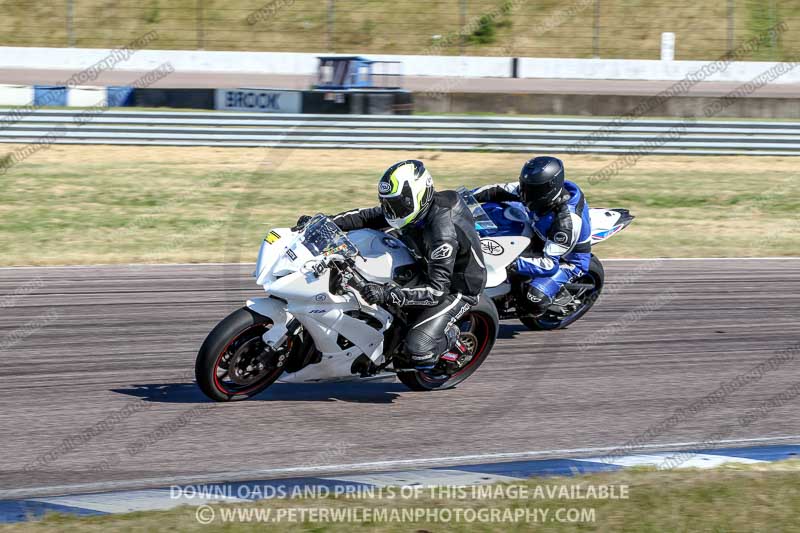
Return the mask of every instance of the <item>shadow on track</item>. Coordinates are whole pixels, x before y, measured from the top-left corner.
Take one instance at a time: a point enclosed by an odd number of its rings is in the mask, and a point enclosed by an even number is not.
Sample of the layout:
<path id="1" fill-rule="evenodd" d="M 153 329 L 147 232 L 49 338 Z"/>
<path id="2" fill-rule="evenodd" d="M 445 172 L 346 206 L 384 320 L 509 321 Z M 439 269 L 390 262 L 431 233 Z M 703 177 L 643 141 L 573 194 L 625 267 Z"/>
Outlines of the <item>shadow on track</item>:
<path id="1" fill-rule="evenodd" d="M 517 336 L 522 332 L 529 331 L 527 327 L 519 323 L 501 323 L 498 335 L 498 339 L 511 339 Z"/>
<path id="2" fill-rule="evenodd" d="M 404 385 L 394 382 L 369 382 L 363 383 L 290 384 L 276 383 L 254 398 L 244 402 L 273 401 L 309 401 L 320 402 L 341 401 L 357 403 L 391 403 L 399 396 L 399 392 L 409 392 Z M 147 401 L 163 403 L 212 403 L 201 391 L 195 383 L 160 383 L 158 384 L 136 384 L 128 388 L 112 389 L 112 392 L 141 398 Z"/>

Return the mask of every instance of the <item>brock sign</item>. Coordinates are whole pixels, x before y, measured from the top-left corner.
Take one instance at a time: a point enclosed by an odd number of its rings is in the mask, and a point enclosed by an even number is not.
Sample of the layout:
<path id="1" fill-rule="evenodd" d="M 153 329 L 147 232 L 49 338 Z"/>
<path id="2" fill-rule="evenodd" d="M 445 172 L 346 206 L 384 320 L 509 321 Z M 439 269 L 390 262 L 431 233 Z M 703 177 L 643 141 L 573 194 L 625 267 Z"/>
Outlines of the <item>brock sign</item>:
<path id="1" fill-rule="evenodd" d="M 228 110 L 269 113 L 300 113 L 302 106 L 302 93 L 298 91 L 284 91 L 253 89 L 217 89 L 215 96 L 215 109 L 222 110 Z"/>

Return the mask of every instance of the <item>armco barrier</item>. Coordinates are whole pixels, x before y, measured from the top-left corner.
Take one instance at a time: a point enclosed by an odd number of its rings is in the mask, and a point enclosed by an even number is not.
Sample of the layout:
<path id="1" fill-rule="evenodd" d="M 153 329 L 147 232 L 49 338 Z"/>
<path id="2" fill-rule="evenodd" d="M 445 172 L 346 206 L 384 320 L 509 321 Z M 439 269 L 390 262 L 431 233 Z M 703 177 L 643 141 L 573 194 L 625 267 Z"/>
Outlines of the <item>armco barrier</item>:
<path id="1" fill-rule="evenodd" d="M 117 111 L 7 110 L 0 114 L 0 143 L 34 143 L 48 135 L 48 142 L 69 144 L 232 146 L 312 148 L 425 149 L 437 150 L 531 152 L 536 151 L 586 153 L 630 153 L 726 155 L 800 155 L 800 122 L 641 120 L 625 123 L 605 119 L 489 117 L 268 114 L 210 112 L 133 112 Z"/>

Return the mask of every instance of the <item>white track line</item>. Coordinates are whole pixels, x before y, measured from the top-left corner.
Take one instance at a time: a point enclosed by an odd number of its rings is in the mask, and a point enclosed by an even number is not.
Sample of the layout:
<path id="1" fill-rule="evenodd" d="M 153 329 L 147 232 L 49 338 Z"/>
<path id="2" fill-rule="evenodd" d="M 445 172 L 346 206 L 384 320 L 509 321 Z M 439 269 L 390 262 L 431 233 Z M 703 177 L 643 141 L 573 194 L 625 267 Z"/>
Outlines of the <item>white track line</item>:
<path id="1" fill-rule="evenodd" d="M 8 499 L 120 490 L 150 487 L 162 487 L 173 485 L 269 479 L 300 475 L 309 476 L 330 476 L 336 474 L 370 471 L 388 471 L 393 469 L 414 467 L 451 466 L 458 464 L 502 462 L 508 460 L 521 460 L 548 457 L 552 458 L 579 459 L 571 456 L 588 454 L 595 455 L 605 452 L 616 452 L 624 449 L 624 446 L 595 447 L 484 454 L 370 462 L 334 465 L 294 467 L 213 473 L 188 476 L 178 476 L 119 481 L 96 482 L 4 490 L 0 491 L 0 499 Z M 705 449 L 709 446 L 709 442 L 692 441 L 641 445 L 626 451 L 630 456 L 638 450 L 668 450 L 673 451 L 677 448 L 690 448 L 697 447 Z M 793 440 L 800 443 L 800 435 L 720 440 L 715 445 L 753 444 Z"/>
<path id="2" fill-rule="evenodd" d="M 600 258 L 602 262 L 615 262 L 638 261 L 730 261 L 753 260 L 795 260 L 800 259 L 800 256 L 769 256 L 765 257 L 685 257 L 641 258 Z"/>

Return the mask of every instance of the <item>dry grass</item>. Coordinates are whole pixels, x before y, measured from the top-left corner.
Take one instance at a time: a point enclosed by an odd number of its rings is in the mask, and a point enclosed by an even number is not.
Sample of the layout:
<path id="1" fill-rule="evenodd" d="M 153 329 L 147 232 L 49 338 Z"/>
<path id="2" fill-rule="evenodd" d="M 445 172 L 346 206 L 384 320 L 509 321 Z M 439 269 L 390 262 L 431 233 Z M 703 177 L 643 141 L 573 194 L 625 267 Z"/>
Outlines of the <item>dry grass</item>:
<path id="1" fill-rule="evenodd" d="M 149 47 L 156 49 L 256 50 L 354 53 L 459 54 L 460 33 L 464 33 L 466 55 L 518 55 L 534 57 L 593 57 L 594 0 L 513 2 L 510 15 L 499 15 L 506 0 L 404 0 L 392 2 L 384 0 L 335 0 L 331 49 L 327 45 L 328 23 L 327 2 L 316 0 L 204 0 L 202 13 L 198 16 L 196 0 L 154 0 L 136 1 L 75 0 L 74 21 L 76 44 L 83 47 L 119 47 L 149 31 L 157 31 L 160 38 Z M 727 10 L 725 2 L 694 2 L 682 0 L 661 3 L 645 0 L 613 0 L 600 3 L 599 57 L 658 59 L 661 33 L 668 30 L 677 33 L 676 59 L 714 59 L 727 50 Z M 18 0 L 0 0 L 1 23 L 0 43 L 4 45 L 33 46 L 67 46 L 66 2 L 31 3 Z M 794 28 L 800 9 L 795 2 L 777 1 L 772 11 L 766 2 L 736 2 L 734 15 L 735 43 L 740 43 L 783 20 Z M 772 43 L 743 59 L 791 59 L 798 54 L 797 32 L 788 31 L 772 47 Z M 481 17 L 494 14 L 494 36 L 488 43 L 469 38 Z M 466 5 L 465 17 L 461 18 L 461 5 Z"/>
<path id="2" fill-rule="evenodd" d="M 425 495 L 419 498 L 369 499 L 357 498 L 282 500 L 272 500 L 243 504 L 229 504 L 224 507 L 255 508 L 277 510 L 291 508 L 321 508 L 336 509 L 359 508 L 405 509 L 416 508 L 454 509 L 547 509 L 552 519 L 559 508 L 580 508 L 594 510 L 595 521 L 586 523 L 567 523 L 548 520 L 544 523 L 440 523 L 420 521 L 401 523 L 315 523 L 275 524 L 231 522 L 223 525 L 219 521 L 221 506 L 215 505 L 217 520 L 208 526 L 200 525 L 195 518 L 196 508 L 184 507 L 169 511 L 86 518 L 51 516 L 42 521 L 0 527 L 0 532 L 15 533 L 25 531 L 45 533 L 78 529 L 85 532 L 172 531 L 225 531 L 233 533 L 275 527 L 283 531 L 345 532 L 368 531 L 379 533 L 417 531 L 528 531 L 544 529 L 549 531 L 646 532 L 681 531 L 796 531 L 800 518 L 800 479 L 796 472 L 798 461 L 775 465 L 770 471 L 748 466 L 710 470 L 655 471 L 644 469 L 633 469 L 569 478 L 541 478 L 513 483 L 515 487 L 527 486 L 528 495 L 544 495 L 526 498 L 472 498 L 469 491 L 464 499 Z M 585 494 L 590 486 L 616 486 L 616 494 L 621 494 L 620 487 L 627 486 L 627 499 L 561 499 L 546 497 L 548 487 L 564 486 L 581 485 Z"/>
<path id="3" fill-rule="evenodd" d="M 151 147 L 53 146 L 9 170 L 1 179 L 0 196 L 0 263 L 7 265 L 85 264 L 89 263 L 253 261 L 259 241 L 269 226 L 290 225 L 300 213 L 333 212 L 375 204 L 374 184 L 385 167 L 398 160 L 413 157 L 426 160 L 440 189 L 513 180 L 525 156 L 514 154 L 377 151 Z M 650 156 L 605 182 L 590 185 L 585 178 L 614 160 L 614 156 L 564 156 L 569 177 L 583 186 L 591 206 L 628 207 L 638 218 L 629 229 L 595 249 L 601 257 L 755 256 L 796 254 L 800 246 L 800 233 L 796 214 L 800 207 L 796 163 L 792 158 L 682 157 Z"/>
<path id="4" fill-rule="evenodd" d="M 88 145 L 84 146 L 54 146 L 35 155 L 35 164 L 106 164 L 111 162 L 130 163 L 135 168 L 138 163 L 172 165 L 201 172 L 230 171 L 252 172 L 259 169 L 267 171 L 271 168 L 289 172 L 307 172 L 320 167 L 334 172 L 361 171 L 380 174 L 385 167 L 399 159 L 413 157 L 423 159 L 439 172 L 483 172 L 506 173 L 514 179 L 525 159 L 525 154 L 505 153 L 447 152 L 383 150 L 323 150 L 240 148 L 113 146 Z M 624 172 L 624 176 L 657 172 L 689 172 L 702 173 L 712 171 L 741 175 L 767 167 L 772 175 L 798 174 L 797 157 L 766 157 L 752 158 L 733 156 L 650 156 L 642 159 L 633 167 Z M 562 158 L 569 164 L 568 172 L 573 175 L 589 175 L 617 158 L 612 155 L 587 155 L 553 154 Z M 22 145 L 4 144 L 2 152 L 11 152 Z"/>

